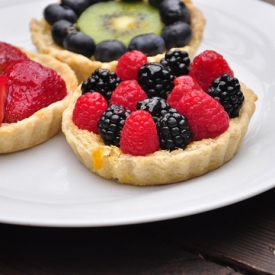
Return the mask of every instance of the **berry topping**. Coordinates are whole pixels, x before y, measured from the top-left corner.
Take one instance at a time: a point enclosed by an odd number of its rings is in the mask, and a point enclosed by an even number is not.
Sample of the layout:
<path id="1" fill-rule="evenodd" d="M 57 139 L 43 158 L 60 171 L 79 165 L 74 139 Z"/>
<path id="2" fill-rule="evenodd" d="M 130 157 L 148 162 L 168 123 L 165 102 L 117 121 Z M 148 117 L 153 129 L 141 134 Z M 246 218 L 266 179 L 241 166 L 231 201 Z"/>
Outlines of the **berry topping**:
<path id="1" fill-rule="evenodd" d="M 147 94 L 145 93 L 137 82 L 136 80 L 125 80 L 127 81 L 122 81 L 113 92 L 111 96 L 110 103 L 114 104 L 118 104 L 121 105 L 130 110 L 133 111 L 136 109 L 136 105 L 138 102 L 147 98 Z"/>
<path id="2" fill-rule="evenodd" d="M 170 109 L 170 105 L 167 103 L 165 99 L 158 97 L 154 97 L 143 100 L 137 103 L 136 108 L 138 110 L 144 110 L 148 112 L 152 115 L 155 122 L 157 122 L 158 118 L 165 113 Z"/>
<path id="3" fill-rule="evenodd" d="M 6 104 L 6 100 L 8 92 L 8 88 L 7 83 L 8 80 L 6 76 L 2 75 L 0 75 L 0 127 L 4 118 L 5 108 Z"/>
<path id="4" fill-rule="evenodd" d="M 100 93 L 96 92 L 91 92 L 93 93 L 87 93 L 83 95 L 81 95 L 77 100 L 74 109 L 72 119 L 76 126 L 81 129 L 90 131 L 91 132 L 98 134 L 99 133 L 98 129 L 97 124 L 103 112 L 107 109 L 108 105 L 107 101 L 106 100 Z"/>
<path id="5" fill-rule="evenodd" d="M 194 89 L 201 89 L 200 87 L 193 78 L 188 75 L 184 75 L 176 78 L 174 82 L 175 84 L 175 86 L 171 92 L 168 96 L 167 101 L 170 106 L 174 108 L 176 108 L 179 100 L 184 94 L 185 93 L 189 92 Z"/>
<path id="6" fill-rule="evenodd" d="M 193 33 L 192 29 L 189 24 L 185 22 L 178 21 L 170 25 L 165 26 L 161 32 L 161 36 L 165 42 L 165 45 L 167 49 L 175 48 L 179 47 L 183 47 L 185 46 L 191 41 Z"/>
<path id="7" fill-rule="evenodd" d="M 133 79 L 138 80 L 138 71 L 140 67 L 147 63 L 147 58 L 145 54 L 140 51 L 134 50 L 127 52 L 118 60 L 117 66 L 115 71 L 118 77 L 119 77 L 123 80 L 129 80 Z"/>
<path id="8" fill-rule="evenodd" d="M 15 61 L 22 60 L 29 60 L 29 58 L 27 56 L 27 55 L 17 48 L 9 44 L 4 42 L 0 42 L 0 73 L 10 64 Z"/>
<path id="9" fill-rule="evenodd" d="M 157 132 L 156 125 L 150 113 L 146 111 L 142 110 L 137 110 L 133 112 L 126 118 L 124 126 L 121 132 L 120 147 L 123 153 L 128 154 L 139 156 L 144 156 L 148 154 L 152 153 L 159 149 L 159 138 Z"/>
<path id="10" fill-rule="evenodd" d="M 141 51 L 148 56 L 152 56 L 163 53 L 165 49 L 165 43 L 162 37 L 154 33 L 146 33 L 148 34 L 143 34 L 133 37 L 129 43 L 128 49 L 131 51 L 132 50 L 137 50 Z"/>
<path id="11" fill-rule="evenodd" d="M 147 93 L 148 97 L 161 97 L 165 99 L 166 99 L 169 93 L 170 93 L 174 86 L 173 82 L 175 77 L 171 72 L 171 71 L 159 63 L 153 62 L 144 65 L 139 69 L 138 74 L 138 82 L 146 93 Z"/>
<path id="12" fill-rule="evenodd" d="M 211 86 L 208 90 L 207 93 L 211 96 L 219 101 L 225 109 L 227 113 L 228 113 L 230 118 L 233 118 L 238 116 L 241 108 L 244 101 L 244 96 L 241 90 L 241 87 L 239 82 L 237 78 L 233 77 L 232 77 L 228 74 L 223 74 L 223 75 L 212 82 Z"/>
<path id="13" fill-rule="evenodd" d="M 188 52 L 179 50 L 173 50 L 166 52 L 164 57 L 160 62 L 162 65 L 168 68 L 172 71 L 175 76 L 180 76 L 189 74 L 190 60 Z"/>
<path id="14" fill-rule="evenodd" d="M 111 61 L 119 59 L 123 54 L 127 52 L 127 48 L 126 47 L 122 42 L 118 40 L 113 39 L 111 40 L 104 40 L 97 44 L 95 49 L 94 56 L 96 60 L 100 60 L 102 62 L 111 62 Z"/>
<path id="15" fill-rule="evenodd" d="M 71 8 L 77 15 L 78 16 L 88 7 L 89 7 L 92 2 L 97 2 L 94 0 L 93 1 L 87 0 L 61 0 L 61 4 L 62 6 Z"/>
<path id="16" fill-rule="evenodd" d="M 99 121 L 98 122 L 98 127 L 99 133 L 103 140 L 106 145 L 114 145 L 119 147 L 120 145 L 120 133 L 124 125 L 125 121 L 125 119 L 129 116 L 130 112 L 130 110 L 128 110 L 124 107 L 122 105 L 110 104 L 108 108 L 106 110 L 101 116 Z"/>
<path id="17" fill-rule="evenodd" d="M 182 21 L 187 23 L 190 24 L 190 14 L 189 10 L 186 6 L 182 0 L 162 0 L 159 6 L 159 10 L 161 19 L 164 24 L 169 25 L 174 23 L 178 21 Z"/>
<path id="18" fill-rule="evenodd" d="M 121 81 L 121 79 L 117 76 L 115 72 L 111 72 L 105 69 L 103 69 L 99 68 L 94 71 L 88 79 L 83 82 L 81 87 L 82 93 L 83 95 L 87 92 L 96 91 L 100 93 L 104 96 L 107 101 L 109 101 L 112 93 L 116 88 Z"/>
<path id="19" fill-rule="evenodd" d="M 74 31 L 75 31 L 72 23 L 67 20 L 63 19 L 56 21 L 52 26 L 51 30 L 51 34 L 54 41 L 54 42 L 60 46 L 63 46 L 63 42 L 65 38 L 71 30 Z"/>
<path id="20" fill-rule="evenodd" d="M 184 149 L 190 143 L 192 139 L 192 135 L 190 129 L 184 116 L 178 113 L 176 109 L 171 108 L 168 112 L 161 116 L 157 122 L 157 130 L 159 135 L 160 143 L 160 148 L 165 150 L 169 150 L 171 151 L 179 148 Z"/>
<path id="21" fill-rule="evenodd" d="M 232 70 L 229 66 L 227 62 L 222 55 L 212 50 L 207 50 L 196 56 L 190 66 L 190 76 L 193 77 L 206 93 L 209 88 L 210 88 L 211 84 L 214 80 L 222 75 L 222 74 L 227 73 L 232 76 L 235 76 Z"/>
<path id="22" fill-rule="evenodd" d="M 66 84 L 62 78 L 53 70 L 31 60 L 22 60 L 20 61 L 16 61 L 9 65 L 3 72 L 8 78 L 8 94 L 6 106 L 4 122 L 10 123 L 19 121 L 29 117 L 37 111 L 55 102 L 63 99 L 67 94 Z"/>
<path id="23" fill-rule="evenodd" d="M 229 117 L 222 105 L 218 103 L 218 101 L 214 99 L 202 90 L 193 90 L 189 92 L 184 94 L 181 98 L 177 105 L 178 112 L 186 117 L 194 140 L 200 140 L 206 138 L 214 138 L 221 134 L 227 130 L 229 126 Z"/>

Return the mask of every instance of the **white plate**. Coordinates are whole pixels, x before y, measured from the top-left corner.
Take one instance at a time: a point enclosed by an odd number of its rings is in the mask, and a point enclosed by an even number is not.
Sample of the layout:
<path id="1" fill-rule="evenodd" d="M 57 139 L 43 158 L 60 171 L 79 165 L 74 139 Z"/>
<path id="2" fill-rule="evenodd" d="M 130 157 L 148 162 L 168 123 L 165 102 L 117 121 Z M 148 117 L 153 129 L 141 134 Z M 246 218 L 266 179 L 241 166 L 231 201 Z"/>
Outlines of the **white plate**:
<path id="1" fill-rule="evenodd" d="M 203 42 L 199 50 L 212 49 L 219 51 L 228 61 L 239 79 L 255 90 L 259 97 L 255 114 L 251 122 L 247 136 L 238 154 L 228 163 L 219 169 L 206 175 L 186 182 L 167 186 L 142 188 L 121 185 L 111 181 L 104 180 L 92 174 L 78 162 L 62 133 L 41 145 L 25 151 L 6 155 L 0 155 L 0 222 L 26 225 L 57 226 L 105 226 L 129 224 L 161 220 L 194 214 L 221 207 L 254 196 L 275 186 L 275 168 L 274 164 L 275 154 L 275 130 L 274 126 L 275 110 L 275 78 L 274 74 L 275 54 L 275 39 L 274 35 L 275 17 L 275 7 L 256 0 L 230 0 L 226 1 L 214 0 L 194 0 L 195 4 L 202 9 L 207 19 L 207 25 Z M 25 47 L 26 49 L 35 50 L 31 43 L 28 27 L 29 20 L 33 17 L 40 18 L 44 7 L 53 1 L 0 0 L 0 16 L 1 40 Z"/>

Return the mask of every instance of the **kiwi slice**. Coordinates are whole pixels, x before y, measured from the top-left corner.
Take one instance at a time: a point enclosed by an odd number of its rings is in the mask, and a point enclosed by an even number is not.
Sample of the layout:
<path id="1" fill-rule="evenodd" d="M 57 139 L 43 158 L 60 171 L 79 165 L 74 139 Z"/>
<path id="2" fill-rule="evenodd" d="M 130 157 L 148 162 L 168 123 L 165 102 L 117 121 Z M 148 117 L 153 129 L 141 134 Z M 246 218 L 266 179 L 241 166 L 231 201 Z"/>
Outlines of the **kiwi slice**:
<path id="1" fill-rule="evenodd" d="M 134 37 L 138 35 L 151 32 L 160 35 L 163 25 L 160 18 L 159 10 L 145 2 L 133 2 L 129 3 L 123 2 L 102 2 L 94 4 L 87 8 L 80 16 L 77 21 L 77 27 L 83 32 L 93 38 L 96 44 L 107 39 L 114 39 L 119 40 L 125 44 L 128 48 L 129 41 Z"/>

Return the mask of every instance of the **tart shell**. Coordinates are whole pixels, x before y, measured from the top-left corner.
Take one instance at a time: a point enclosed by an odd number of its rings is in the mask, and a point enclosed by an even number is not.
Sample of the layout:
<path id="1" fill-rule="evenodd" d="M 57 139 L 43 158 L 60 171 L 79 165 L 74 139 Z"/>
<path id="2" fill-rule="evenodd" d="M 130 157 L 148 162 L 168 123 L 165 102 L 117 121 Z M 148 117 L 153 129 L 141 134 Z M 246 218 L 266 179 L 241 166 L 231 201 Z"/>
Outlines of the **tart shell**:
<path id="1" fill-rule="evenodd" d="M 82 55 L 71 52 L 66 50 L 55 43 L 52 38 L 51 33 L 51 27 L 43 18 L 42 20 L 32 19 L 30 23 L 31 38 L 33 43 L 37 49 L 41 53 L 48 54 L 53 56 L 57 59 L 63 62 L 68 64 L 75 72 L 80 83 L 88 78 L 92 72 L 98 68 L 102 68 L 114 71 L 117 65 L 117 61 L 108 62 L 101 62 L 90 59 Z M 188 45 L 179 49 L 188 51 L 190 58 L 193 57 L 202 40 L 203 36 L 204 27 L 206 22 L 202 12 L 198 8 L 194 6 L 190 0 L 185 1 L 185 3 L 188 7 L 190 11 L 191 17 L 191 27 L 193 31 L 193 35 L 192 39 Z M 165 54 L 160 54 L 152 57 L 148 57 L 148 62 L 159 62 L 161 58 L 163 58 Z"/>
<path id="2" fill-rule="evenodd" d="M 185 150 L 179 149 L 171 152 L 164 150 L 160 150 L 145 156 L 133 156 L 128 154 L 124 154 L 118 147 L 105 145 L 99 135 L 78 128 L 72 121 L 72 114 L 76 100 L 80 96 L 81 92 L 80 87 L 76 90 L 71 99 L 68 108 L 63 112 L 62 128 L 67 140 L 80 162 L 86 166 L 90 171 L 104 178 L 114 180 L 124 184 L 130 184 L 139 186 L 169 184 L 183 181 L 200 176 L 220 167 L 231 159 L 238 151 L 246 134 L 250 120 L 255 110 L 255 102 L 257 98 L 256 94 L 242 83 L 242 88 L 245 98 L 239 117 L 230 119 L 230 125 L 227 131 L 214 139 L 204 139 L 200 141 L 191 142 Z"/>
<path id="3" fill-rule="evenodd" d="M 29 58 L 41 64 L 54 70 L 62 77 L 66 84 L 67 88 L 67 96 L 62 100 L 54 103 L 38 111 L 28 118 L 11 124 L 3 123 L 0 127 L 0 153 L 9 153 L 26 149 L 39 144 L 47 140 L 59 132 L 61 126 L 62 114 L 64 110 L 68 105 L 68 103 L 73 91 L 77 88 L 78 82 L 75 74 L 68 65 L 61 62 L 50 56 L 28 52 L 21 50 L 26 53 Z"/>

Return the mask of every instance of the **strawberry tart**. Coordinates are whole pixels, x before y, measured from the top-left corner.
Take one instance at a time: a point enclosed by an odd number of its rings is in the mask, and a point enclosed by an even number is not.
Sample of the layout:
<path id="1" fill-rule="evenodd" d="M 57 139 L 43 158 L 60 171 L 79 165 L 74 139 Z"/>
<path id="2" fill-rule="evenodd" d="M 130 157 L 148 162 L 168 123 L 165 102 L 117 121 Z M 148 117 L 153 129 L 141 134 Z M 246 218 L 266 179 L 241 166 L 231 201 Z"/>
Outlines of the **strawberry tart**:
<path id="1" fill-rule="evenodd" d="M 4 42 L 0 42 L 0 153 L 9 153 L 29 148 L 48 140 L 60 130 L 62 114 L 67 105 L 72 92 L 77 86 L 77 80 L 75 75 L 68 65 L 64 64 L 50 56 L 27 52 Z"/>
<path id="2" fill-rule="evenodd" d="M 205 51 L 196 56 L 191 63 L 187 52 L 180 50 L 174 50 L 166 53 L 159 63 L 155 62 L 148 62 L 141 52 L 136 51 L 128 52 L 118 60 L 118 65 L 115 73 L 101 68 L 96 70 L 78 88 L 70 100 L 68 108 L 63 112 L 62 128 L 68 142 L 79 160 L 92 172 L 104 178 L 127 184 L 140 186 L 168 184 L 183 181 L 200 176 L 220 167 L 230 160 L 238 151 L 246 134 L 250 120 L 254 112 L 257 95 L 237 79 L 229 65 L 222 55 L 212 50 Z"/>

